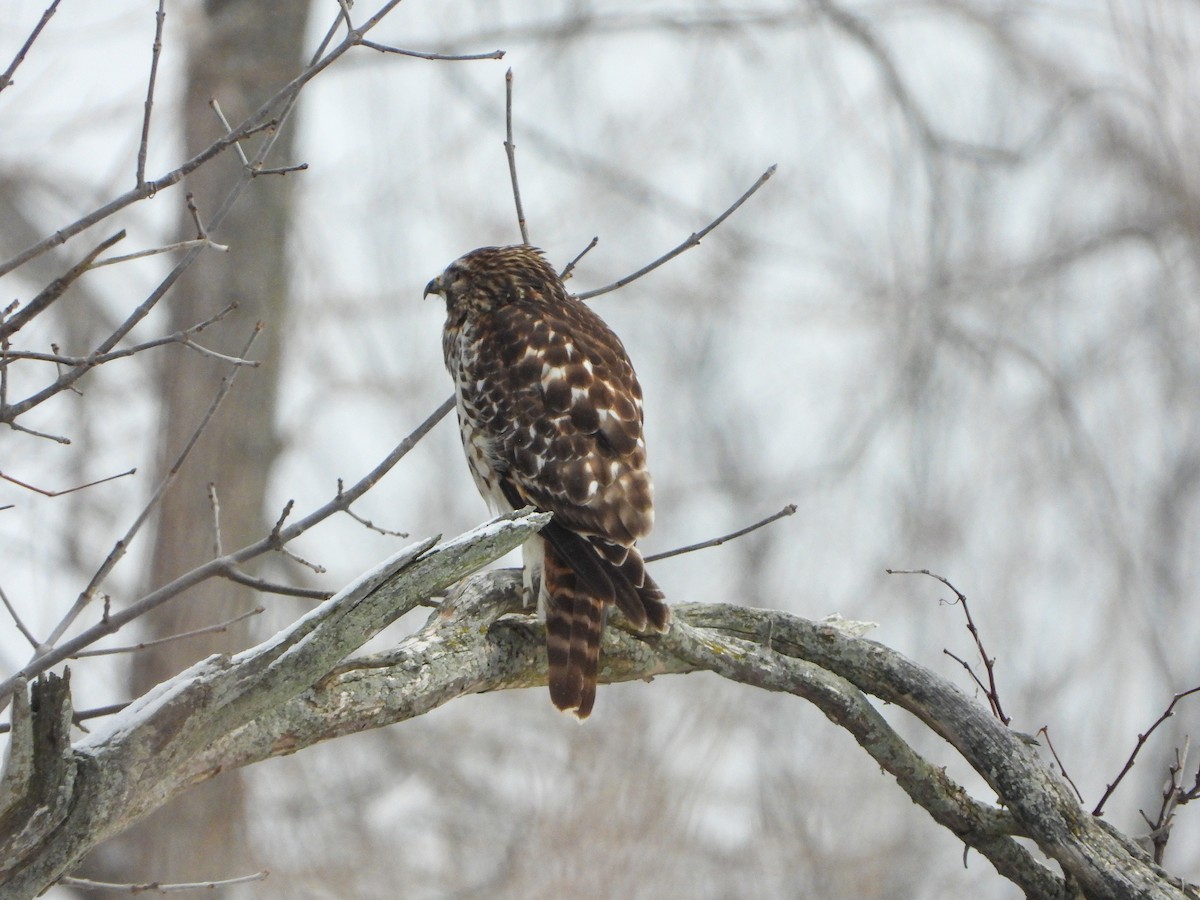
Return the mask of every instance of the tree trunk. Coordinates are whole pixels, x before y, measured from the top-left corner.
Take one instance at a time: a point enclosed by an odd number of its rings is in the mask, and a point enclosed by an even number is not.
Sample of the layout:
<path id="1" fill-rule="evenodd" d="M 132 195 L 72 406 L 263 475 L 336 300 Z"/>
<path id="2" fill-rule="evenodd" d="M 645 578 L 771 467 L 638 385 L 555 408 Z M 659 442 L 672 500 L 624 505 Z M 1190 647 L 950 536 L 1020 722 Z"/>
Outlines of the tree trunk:
<path id="1" fill-rule="evenodd" d="M 187 328 L 236 302 L 239 311 L 202 335 L 201 342 L 222 354 L 239 355 L 256 320 L 267 324 L 252 353 L 264 365 L 243 375 L 205 431 L 161 506 L 147 578 L 153 588 L 212 557 L 214 533 L 200 524 L 213 521 L 207 485 L 214 484 L 219 498 L 221 537 L 226 547 L 238 547 L 265 534 L 264 491 L 280 446 L 274 428 L 281 338 L 285 327 L 288 288 L 286 257 L 290 202 L 290 176 L 261 176 L 212 236 L 230 252 L 203 254 L 177 285 L 168 304 L 171 331 Z M 281 5 L 245 0 L 207 0 L 201 11 L 203 39 L 194 44 L 188 63 L 184 115 L 187 155 L 208 146 L 223 129 L 209 101 L 215 97 L 230 122 L 237 123 L 298 71 L 310 4 L 300 0 Z M 127 833 L 105 858 L 104 874 L 118 881 L 190 881 L 221 878 L 252 868 L 245 837 L 243 785 L 240 774 L 231 772 L 179 798 Z M 159 479 L 166 472 L 209 406 L 227 367 L 182 345 L 163 351 L 158 385 L 161 407 Z M 159 610 L 147 619 L 148 639 L 167 636 L 222 621 L 254 607 L 252 591 L 218 578 L 192 589 L 188 598 Z M 135 697 L 209 653 L 242 648 L 248 641 L 244 623 L 221 633 L 170 644 L 134 656 L 130 689 Z M 218 205 L 238 176 L 239 158 L 232 154 L 194 173 L 187 182 L 203 220 Z M 294 127 L 287 128 L 274 146 L 277 164 L 291 162 Z M 181 225 L 185 237 L 196 236 L 189 216 Z"/>

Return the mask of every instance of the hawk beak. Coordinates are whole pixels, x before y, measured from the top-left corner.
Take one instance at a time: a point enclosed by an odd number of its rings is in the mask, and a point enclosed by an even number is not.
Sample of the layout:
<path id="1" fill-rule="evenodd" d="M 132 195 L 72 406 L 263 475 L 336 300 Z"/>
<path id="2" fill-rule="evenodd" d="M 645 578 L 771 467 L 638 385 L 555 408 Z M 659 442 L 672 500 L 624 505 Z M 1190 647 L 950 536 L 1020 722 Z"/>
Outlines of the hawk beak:
<path id="1" fill-rule="evenodd" d="M 442 296 L 444 296 L 444 289 L 440 277 L 438 277 L 430 281 L 425 287 L 423 297 L 427 297 L 431 294 Z"/>

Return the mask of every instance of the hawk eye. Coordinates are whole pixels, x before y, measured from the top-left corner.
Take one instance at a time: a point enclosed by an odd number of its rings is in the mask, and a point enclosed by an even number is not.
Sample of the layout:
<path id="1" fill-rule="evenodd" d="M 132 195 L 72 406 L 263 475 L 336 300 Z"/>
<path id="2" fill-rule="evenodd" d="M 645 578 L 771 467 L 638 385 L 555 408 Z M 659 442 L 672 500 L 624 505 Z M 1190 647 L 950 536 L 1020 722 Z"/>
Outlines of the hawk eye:
<path id="1" fill-rule="evenodd" d="M 465 290 L 467 286 L 467 275 L 461 268 L 453 267 L 446 272 L 444 279 L 448 295 L 455 295 L 459 294 Z"/>

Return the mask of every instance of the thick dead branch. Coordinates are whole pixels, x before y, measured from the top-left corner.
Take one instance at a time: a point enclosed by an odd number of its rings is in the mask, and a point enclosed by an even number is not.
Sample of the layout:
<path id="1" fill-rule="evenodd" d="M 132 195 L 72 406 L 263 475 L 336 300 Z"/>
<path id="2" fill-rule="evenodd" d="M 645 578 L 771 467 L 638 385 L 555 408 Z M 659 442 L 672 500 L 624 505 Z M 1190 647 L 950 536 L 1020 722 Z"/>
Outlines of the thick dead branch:
<path id="1" fill-rule="evenodd" d="M 417 544 L 352 585 L 283 633 L 235 657 L 212 657 L 152 691 L 65 754 L 45 754 L 70 783 L 64 790 L 70 802 L 50 833 L 8 814 L 0 841 L 32 832 L 37 839 L 20 845 L 23 857 L 0 885 L 13 896 L 28 896 L 65 872 L 91 846 L 197 782 L 228 769 L 295 752 L 314 743 L 419 716 L 461 695 L 546 684 L 544 636 L 540 623 L 521 609 L 519 576 L 514 572 L 485 572 L 463 582 L 418 631 L 387 652 L 345 660 L 346 654 L 395 618 L 522 541 L 547 518 L 526 511 L 510 515 L 451 542 Z M 1034 744 L 996 721 L 990 711 L 950 683 L 892 650 L 835 626 L 771 611 L 727 605 L 678 604 L 671 632 L 649 640 L 612 628 L 605 634 L 603 680 L 608 683 L 705 670 L 763 689 L 795 694 L 817 705 L 836 724 L 846 729 L 919 806 L 988 860 L 1029 897 L 1067 899 L 1079 886 L 1089 898 L 1196 897 L 1191 888 L 1166 873 L 1130 840 L 1081 808 L 1056 773 L 1040 758 Z M 904 708 L 948 741 L 997 793 L 996 804 L 974 799 L 939 766 L 916 753 L 880 714 L 867 695 Z M 23 706 L 15 709 L 18 724 L 11 772 L 26 773 L 42 751 Z M 7 775 L 7 795 L 29 797 L 28 775 Z M 1070 877 L 1064 878 L 1017 837 L 1029 839 Z"/>

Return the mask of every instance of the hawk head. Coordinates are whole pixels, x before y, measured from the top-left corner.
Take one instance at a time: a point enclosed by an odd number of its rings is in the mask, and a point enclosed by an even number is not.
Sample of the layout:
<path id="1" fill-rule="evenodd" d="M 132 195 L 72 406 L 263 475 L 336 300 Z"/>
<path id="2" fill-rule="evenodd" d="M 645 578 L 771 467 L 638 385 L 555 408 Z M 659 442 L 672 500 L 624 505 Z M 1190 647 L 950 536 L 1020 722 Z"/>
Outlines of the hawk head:
<path id="1" fill-rule="evenodd" d="M 522 301 L 537 302 L 547 300 L 543 292 L 549 290 L 562 295 L 552 298 L 558 301 L 566 300 L 566 293 L 557 274 L 545 259 L 540 249 L 527 245 L 514 245 L 501 247 L 485 247 L 474 250 L 451 263 L 442 274 L 430 281 L 425 288 L 424 295 L 436 294 L 444 298 L 451 316 L 485 312 L 510 303 Z"/>

